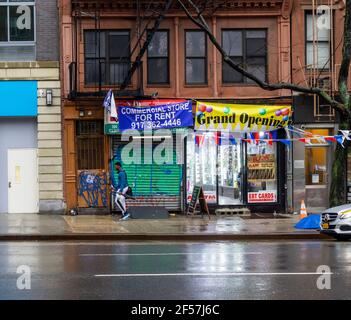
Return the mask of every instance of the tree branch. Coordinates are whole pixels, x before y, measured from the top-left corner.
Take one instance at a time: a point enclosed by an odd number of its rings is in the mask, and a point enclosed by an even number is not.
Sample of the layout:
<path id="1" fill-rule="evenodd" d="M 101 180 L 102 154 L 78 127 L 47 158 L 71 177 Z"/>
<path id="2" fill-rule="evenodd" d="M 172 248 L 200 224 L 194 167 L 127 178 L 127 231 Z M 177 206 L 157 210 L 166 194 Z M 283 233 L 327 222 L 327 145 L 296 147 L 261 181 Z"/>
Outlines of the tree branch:
<path id="1" fill-rule="evenodd" d="M 171 6 L 173 1 L 174 0 L 168 0 L 163 10 L 155 21 L 154 25 L 151 31 L 152 32 L 147 33 L 147 37 L 139 53 L 136 58 L 136 59 L 129 70 L 123 82 L 120 87 L 120 91 L 121 90 L 125 89 L 131 80 L 132 77 L 137 68 L 141 65 L 141 60 L 154 36 L 155 32 L 158 30 L 159 26 L 165 15 Z"/>
<path id="2" fill-rule="evenodd" d="M 197 7 L 191 0 L 186 0 L 190 5 L 196 12 L 197 18 L 193 17 L 193 16 L 184 4 L 182 0 L 177 0 L 178 2 L 189 19 L 202 30 L 205 32 L 212 43 L 220 53 L 224 61 L 233 69 L 244 76 L 256 83 L 260 87 L 265 90 L 270 91 L 274 91 L 278 90 L 285 89 L 297 92 L 311 94 L 315 94 L 328 102 L 331 106 L 342 114 L 345 114 L 349 117 L 351 117 L 351 112 L 344 104 L 339 102 L 334 99 L 326 92 L 322 88 L 313 87 L 309 88 L 294 84 L 285 82 L 282 82 L 274 84 L 270 84 L 260 79 L 239 66 L 231 59 L 222 47 L 218 42 L 216 38 L 213 34 L 200 11 Z"/>

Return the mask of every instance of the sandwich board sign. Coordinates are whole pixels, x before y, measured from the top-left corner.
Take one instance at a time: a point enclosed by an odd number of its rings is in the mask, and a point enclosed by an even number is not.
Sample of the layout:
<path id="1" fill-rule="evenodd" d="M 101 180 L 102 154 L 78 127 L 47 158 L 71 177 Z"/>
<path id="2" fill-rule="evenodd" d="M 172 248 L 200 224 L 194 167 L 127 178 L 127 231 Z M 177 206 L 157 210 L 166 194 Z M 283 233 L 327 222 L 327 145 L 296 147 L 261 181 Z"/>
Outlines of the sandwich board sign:
<path id="1" fill-rule="evenodd" d="M 203 188 L 202 186 L 197 186 L 195 185 L 193 189 L 192 195 L 189 203 L 187 211 L 187 215 L 195 215 L 196 213 L 196 207 L 199 202 L 201 215 L 203 216 L 204 213 L 206 213 L 210 220 L 210 215 L 207 203 L 205 197 L 204 193 Z"/>

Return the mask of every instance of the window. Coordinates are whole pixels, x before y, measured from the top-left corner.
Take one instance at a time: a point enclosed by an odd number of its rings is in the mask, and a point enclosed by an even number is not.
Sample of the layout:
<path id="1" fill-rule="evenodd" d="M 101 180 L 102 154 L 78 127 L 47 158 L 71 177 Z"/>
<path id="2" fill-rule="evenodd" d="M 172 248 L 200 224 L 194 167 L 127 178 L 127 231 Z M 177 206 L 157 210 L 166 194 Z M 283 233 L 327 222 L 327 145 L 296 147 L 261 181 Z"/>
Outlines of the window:
<path id="1" fill-rule="evenodd" d="M 187 181 L 186 185 L 187 189 L 187 198 L 190 199 L 193 189 L 195 185 L 202 185 L 207 202 L 212 203 L 217 203 L 217 153 L 216 134 L 212 132 L 205 132 L 201 134 L 189 133 L 187 140 Z"/>
<path id="2" fill-rule="evenodd" d="M 329 69 L 330 67 L 330 28 L 317 28 L 318 13 L 313 18 L 313 14 L 310 12 L 306 14 L 306 63 L 308 68 Z"/>
<path id="3" fill-rule="evenodd" d="M 277 157 L 276 159 L 277 149 L 276 142 L 274 142 L 270 145 L 265 142 L 260 142 L 258 145 L 254 144 L 247 144 L 247 189 L 248 203 L 262 203 L 277 202 Z"/>
<path id="4" fill-rule="evenodd" d="M 95 30 L 88 30 L 84 32 L 85 64 L 85 84 L 90 85 L 97 85 L 101 82 L 102 85 L 106 85 L 121 84 L 128 73 L 130 66 L 130 32 L 125 30 L 105 30 L 99 32 Z"/>
<path id="5" fill-rule="evenodd" d="M 104 169 L 104 142 L 103 121 L 78 121 L 76 129 L 77 149 L 77 158 L 78 170 Z"/>
<path id="6" fill-rule="evenodd" d="M 222 45 L 224 49 L 233 61 L 240 66 L 263 81 L 266 81 L 267 66 L 267 47 L 266 30 L 259 29 L 261 30 L 222 30 Z M 222 82 L 225 83 L 254 83 L 231 68 L 227 63 L 223 61 L 222 68 Z"/>
<path id="7" fill-rule="evenodd" d="M 329 144 L 323 141 L 316 139 L 310 139 L 308 144 L 306 144 L 305 149 L 305 181 L 306 185 L 327 185 L 327 163 L 328 153 L 330 146 Z M 321 129 L 307 129 L 306 131 L 317 137 L 318 136 L 329 136 L 333 134 L 331 129 L 319 128 Z"/>
<path id="8" fill-rule="evenodd" d="M 169 84 L 169 40 L 168 31 L 157 31 L 154 35 L 152 40 L 148 47 L 148 51 L 147 70 L 148 68 L 147 80 L 148 84 Z"/>
<path id="9" fill-rule="evenodd" d="M 10 60 L 14 61 L 23 60 L 35 60 L 35 0 L 0 0 L 0 60 L 5 61 Z"/>
<path id="10" fill-rule="evenodd" d="M 194 30 L 185 31 L 185 69 L 186 84 L 207 84 L 207 54 L 206 56 L 207 49 L 206 36 L 203 31 Z"/>

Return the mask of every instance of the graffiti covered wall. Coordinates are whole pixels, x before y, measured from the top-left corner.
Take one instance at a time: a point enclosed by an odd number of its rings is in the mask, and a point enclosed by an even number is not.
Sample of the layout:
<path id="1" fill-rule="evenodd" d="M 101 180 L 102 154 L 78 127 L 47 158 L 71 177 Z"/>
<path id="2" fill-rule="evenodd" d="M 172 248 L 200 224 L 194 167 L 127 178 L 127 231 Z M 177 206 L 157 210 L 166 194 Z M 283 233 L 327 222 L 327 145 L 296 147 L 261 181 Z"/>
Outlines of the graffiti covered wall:
<path id="1" fill-rule="evenodd" d="M 107 173 L 103 170 L 84 170 L 82 171 L 78 171 L 78 199 L 79 207 L 83 208 L 94 207 L 107 207 L 108 203 L 107 198 Z"/>

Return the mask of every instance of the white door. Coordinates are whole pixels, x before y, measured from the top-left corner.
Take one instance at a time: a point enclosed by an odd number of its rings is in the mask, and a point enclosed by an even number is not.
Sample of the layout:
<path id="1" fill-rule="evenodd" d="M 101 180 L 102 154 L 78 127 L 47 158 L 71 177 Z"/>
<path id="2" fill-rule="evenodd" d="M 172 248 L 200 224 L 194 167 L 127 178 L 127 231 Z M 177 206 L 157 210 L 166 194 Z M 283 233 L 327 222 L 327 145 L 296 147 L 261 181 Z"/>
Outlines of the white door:
<path id="1" fill-rule="evenodd" d="M 8 213 L 37 213 L 39 210 L 38 202 L 39 198 L 38 175 L 37 154 L 37 149 L 8 149 L 8 156 Z"/>

